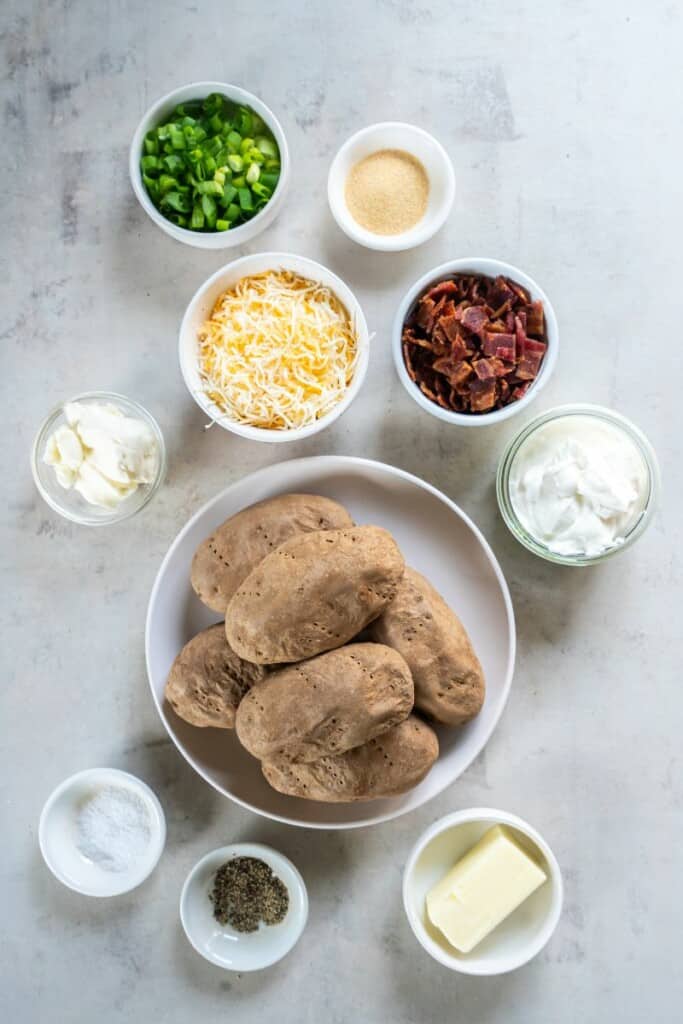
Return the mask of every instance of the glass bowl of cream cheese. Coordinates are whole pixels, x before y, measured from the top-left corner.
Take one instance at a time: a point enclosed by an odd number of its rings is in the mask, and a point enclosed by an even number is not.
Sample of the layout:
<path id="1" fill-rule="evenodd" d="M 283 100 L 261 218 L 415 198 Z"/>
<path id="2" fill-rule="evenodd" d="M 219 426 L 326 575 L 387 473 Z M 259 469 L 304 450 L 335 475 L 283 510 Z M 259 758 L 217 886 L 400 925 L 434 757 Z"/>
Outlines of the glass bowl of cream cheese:
<path id="1" fill-rule="evenodd" d="M 117 393 L 96 391 L 80 394 L 54 408 L 43 422 L 34 441 L 31 458 L 34 481 L 43 499 L 57 512 L 67 519 L 82 525 L 101 526 L 119 522 L 135 514 L 147 505 L 158 489 L 165 475 L 166 457 L 163 436 L 157 422 L 143 406 Z"/>
<path id="2" fill-rule="evenodd" d="M 626 418 L 609 409 L 589 404 L 572 404 L 553 409 L 532 420 L 512 440 L 502 456 L 497 472 L 497 497 L 502 516 L 514 536 L 532 552 L 547 560 L 558 564 L 582 566 L 599 563 L 634 543 L 651 521 L 658 503 L 660 484 L 659 468 L 653 448 L 642 432 Z"/>

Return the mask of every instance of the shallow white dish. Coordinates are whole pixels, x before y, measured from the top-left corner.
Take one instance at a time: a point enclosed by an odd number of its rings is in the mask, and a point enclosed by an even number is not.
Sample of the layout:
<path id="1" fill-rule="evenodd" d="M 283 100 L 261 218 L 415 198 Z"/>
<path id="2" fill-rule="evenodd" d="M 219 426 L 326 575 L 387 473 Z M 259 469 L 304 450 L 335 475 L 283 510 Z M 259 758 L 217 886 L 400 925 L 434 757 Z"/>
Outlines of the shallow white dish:
<path id="1" fill-rule="evenodd" d="M 559 920 L 563 899 L 563 884 L 559 865 L 549 846 L 537 831 L 520 818 L 507 812 L 486 808 L 474 808 L 456 812 L 437 821 L 421 835 L 410 854 L 404 871 L 403 886 L 404 907 L 412 930 L 423 948 L 436 960 L 452 970 L 471 975 L 492 975 L 505 973 L 521 966 L 537 955 L 550 939 Z M 535 854 L 549 879 L 468 954 L 458 952 L 431 923 L 427 917 L 425 900 L 428 892 L 490 828 L 500 823 L 511 828 L 531 852 Z"/>
<path id="2" fill-rule="evenodd" d="M 350 405 L 360 390 L 367 371 L 369 356 L 369 335 L 366 321 L 360 304 L 347 285 L 330 270 L 313 260 L 292 254 L 268 252 L 250 255 L 237 259 L 218 270 L 199 288 L 189 303 L 180 328 L 179 343 L 180 366 L 184 381 L 192 397 L 209 418 L 222 428 L 245 438 L 274 443 L 302 440 L 319 432 L 336 420 Z M 341 401 L 324 416 L 308 426 L 289 430 L 273 430 L 236 423 L 228 419 L 219 407 L 209 400 L 203 391 L 198 369 L 198 330 L 209 316 L 219 296 L 245 276 L 261 273 L 268 270 L 288 270 L 329 287 L 344 305 L 356 330 L 358 349 L 358 357 L 353 379 Z"/>
<path id="3" fill-rule="evenodd" d="M 168 93 L 151 106 L 140 121 L 133 138 L 129 154 L 129 172 L 133 190 L 142 207 L 154 223 L 172 238 L 193 247 L 216 250 L 236 247 L 252 240 L 274 221 L 283 204 L 289 184 L 290 172 L 289 152 L 284 132 L 274 113 L 256 96 L 237 86 L 221 82 L 205 81 L 192 83 Z M 246 223 L 223 232 L 199 232 L 180 227 L 163 216 L 150 199 L 142 180 L 140 161 L 144 138 L 148 131 L 157 126 L 178 104 L 197 99 L 203 99 L 213 93 L 220 93 L 236 103 L 249 107 L 259 115 L 272 131 L 280 151 L 280 176 L 272 197 L 263 209 Z"/>
<path id="4" fill-rule="evenodd" d="M 165 817 L 159 800 L 147 784 L 127 772 L 109 768 L 95 768 L 82 771 L 64 780 L 51 794 L 42 811 L 39 824 L 39 845 L 45 862 L 56 878 L 69 888 L 84 895 L 99 897 L 109 897 L 125 893 L 137 887 L 148 877 L 157 864 L 165 845 L 166 833 Z M 130 789 L 144 802 L 149 813 L 151 839 L 145 855 L 127 871 L 115 872 L 105 870 L 82 854 L 78 849 L 75 821 L 79 803 L 105 785 Z"/>
<path id="5" fill-rule="evenodd" d="M 531 277 L 512 265 L 495 259 L 476 257 L 469 257 L 449 261 L 425 273 L 405 294 L 397 310 L 392 330 L 392 350 L 397 373 L 408 394 L 427 412 L 448 423 L 468 427 L 486 426 L 501 422 L 522 411 L 537 397 L 550 379 L 555 368 L 559 353 L 559 333 L 557 321 L 553 308 L 547 296 Z M 498 410 L 480 414 L 467 414 L 446 410 L 426 397 L 412 381 L 405 366 L 402 348 L 403 325 L 417 298 L 429 285 L 435 284 L 453 273 L 473 272 L 493 277 L 500 275 L 510 278 L 528 289 L 533 300 L 541 300 L 544 306 L 548 346 L 538 375 L 524 397 Z"/>
<path id="6" fill-rule="evenodd" d="M 442 227 L 451 210 L 455 195 L 455 176 L 450 158 L 441 144 L 427 132 L 411 124 L 399 122 L 384 122 L 368 126 L 354 134 L 341 146 L 332 163 L 328 177 L 328 201 L 335 221 L 348 237 L 369 249 L 388 252 L 408 250 L 424 243 Z M 345 187 L 348 174 L 354 165 L 373 153 L 384 149 L 396 149 L 408 152 L 422 163 L 428 176 L 430 186 L 427 209 L 420 221 L 409 230 L 395 235 L 378 235 L 361 226 L 351 215 L 345 200 Z"/>
<path id="7" fill-rule="evenodd" d="M 306 886 L 300 873 L 288 858 L 270 847 L 255 843 L 240 843 L 219 848 L 204 856 L 191 870 L 183 886 L 180 901 L 180 917 L 187 938 L 196 951 L 206 959 L 222 968 L 238 972 L 254 971 L 270 966 L 284 957 L 298 941 L 306 925 L 308 914 L 308 900 Z M 288 912 L 280 924 L 267 926 L 262 924 L 256 932 L 240 933 L 228 925 L 222 925 L 215 920 L 210 895 L 215 873 L 226 861 L 238 856 L 258 858 L 268 864 L 273 872 L 285 885 L 289 894 Z"/>
<path id="8" fill-rule="evenodd" d="M 175 539 L 160 568 L 149 601 L 146 628 L 147 669 L 155 703 L 171 738 L 187 761 L 218 791 L 261 815 L 300 826 L 333 829 L 351 828 L 385 821 L 419 807 L 454 781 L 470 764 L 491 736 L 507 699 L 513 671 L 515 651 L 514 617 L 508 589 L 494 554 L 475 525 L 451 500 L 424 481 L 389 465 L 347 456 L 321 456 L 280 463 L 258 471 L 230 486 L 198 511 Z M 343 502 L 357 522 L 381 525 L 393 533 L 409 564 L 425 574 L 462 619 L 482 663 L 487 681 L 487 695 L 480 716 L 460 729 L 438 728 L 441 756 L 422 784 L 402 796 L 356 804 L 325 804 L 284 796 L 267 785 L 257 761 L 242 748 L 231 731 L 195 728 L 178 718 L 164 699 L 164 688 L 169 669 L 185 642 L 220 618 L 200 603 L 190 586 L 190 564 L 198 544 L 229 516 L 254 502 L 286 492 L 318 493 Z"/>

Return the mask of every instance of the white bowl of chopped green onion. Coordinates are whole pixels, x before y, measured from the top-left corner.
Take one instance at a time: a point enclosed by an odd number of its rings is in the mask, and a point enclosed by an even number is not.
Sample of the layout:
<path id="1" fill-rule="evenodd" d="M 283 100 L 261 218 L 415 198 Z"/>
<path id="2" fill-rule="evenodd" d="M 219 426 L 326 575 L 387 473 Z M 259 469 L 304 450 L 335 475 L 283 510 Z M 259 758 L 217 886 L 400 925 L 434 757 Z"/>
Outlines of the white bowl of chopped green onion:
<path id="1" fill-rule="evenodd" d="M 147 111 L 137 128 L 130 148 L 129 167 L 133 190 L 146 213 L 164 232 L 179 241 L 203 249 L 222 249 L 241 245 L 253 239 L 274 220 L 284 200 L 289 180 L 289 155 L 285 135 L 276 116 L 258 97 L 232 84 L 208 81 L 190 84 L 165 95 Z"/>

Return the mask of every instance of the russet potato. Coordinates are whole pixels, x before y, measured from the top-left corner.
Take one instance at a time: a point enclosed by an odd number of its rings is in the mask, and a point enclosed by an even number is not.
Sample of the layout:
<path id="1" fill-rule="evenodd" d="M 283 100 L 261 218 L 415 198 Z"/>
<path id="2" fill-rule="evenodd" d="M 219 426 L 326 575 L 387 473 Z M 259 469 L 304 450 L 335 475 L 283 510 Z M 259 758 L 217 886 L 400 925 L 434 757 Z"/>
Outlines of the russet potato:
<path id="1" fill-rule="evenodd" d="M 372 638 L 397 650 L 409 665 L 414 680 L 416 708 L 436 721 L 448 725 L 462 725 L 476 716 L 481 709 L 485 695 L 485 683 L 483 671 L 463 625 L 440 595 L 423 576 L 411 568 L 407 568 L 394 599 L 382 615 L 369 627 Z"/>
<path id="2" fill-rule="evenodd" d="M 439 750 L 437 736 L 429 726 L 413 715 L 378 737 L 363 745 L 336 756 L 327 756 L 311 763 L 300 763 L 281 758 L 268 759 L 262 763 L 262 771 L 269 784 L 283 794 L 316 801 L 339 803 L 363 801 L 400 795 L 417 785 L 427 774 L 437 759 Z"/>
<path id="3" fill-rule="evenodd" d="M 352 526 L 353 522 L 346 509 L 335 501 L 321 496 L 304 494 L 284 494 L 249 506 L 228 519 L 201 544 L 194 555 L 191 571 L 191 584 L 199 599 L 210 608 L 223 616 L 231 597 L 256 565 L 285 541 L 300 534 Z"/>
<path id="4" fill-rule="evenodd" d="M 384 645 L 372 643 L 354 643 L 273 672 L 249 691 L 240 704 L 236 718 L 237 736 L 244 747 L 259 760 L 281 757 L 308 763 L 356 747 L 385 732 L 408 716 L 413 706 L 413 684 L 409 669 L 401 655 Z"/>
<path id="5" fill-rule="evenodd" d="M 175 659 L 168 678 L 165 691 L 166 698 L 177 714 L 192 725 L 203 727 L 233 728 L 237 708 L 242 698 L 252 685 L 264 679 L 267 670 L 262 667 L 246 662 L 231 650 L 226 639 L 224 624 L 220 623 L 204 630 L 188 642 Z"/>
<path id="6" fill-rule="evenodd" d="M 226 611 L 226 634 L 230 645 L 241 657 L 258 664 L 289 663 L 303 660 L 343 645 L 352 639 L 380 614 L 393 598 L 404 572 L 403 558 L 394 540 L 386 530 L 374 525 L 303 534 L 287 541 L 259 563 L 234 594 Z"/>

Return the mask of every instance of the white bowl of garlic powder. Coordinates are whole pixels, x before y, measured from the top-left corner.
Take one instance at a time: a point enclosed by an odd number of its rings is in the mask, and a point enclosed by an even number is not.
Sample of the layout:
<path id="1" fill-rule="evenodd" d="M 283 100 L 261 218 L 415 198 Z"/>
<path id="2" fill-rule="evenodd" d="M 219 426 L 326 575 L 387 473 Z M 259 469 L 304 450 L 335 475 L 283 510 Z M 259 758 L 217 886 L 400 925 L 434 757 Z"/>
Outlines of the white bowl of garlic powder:
<path id="1" fill-rule="evenodd" d="M 385 252 L 407 251 L 426 242 L 443 226 L 449 215 L 455 198 L 456 182 L 452 163 L 444 147 L 424 129 L 404 122 L 384 122 L 367 126 L 346 140 L 335 156 L 329 170 L 327 187 L 330 210 L 339 227 L 352 240 L 369 249 Z"/>
<path id="2" fill-rule="evenodd" d="M 45 862 L 56 878 L 72 890 L 88 896 L 109 897 L 123 894 L 137 887 L 149 876 L 158 862 L 165 844 L 166 828 L 164 813 L 158 798 L 144 782 L 127 772 L 108 768 L 96 768 L 83 771 L 68 778 L 55 789 L 44 806 L 39 823 L 39 844 Z"/>

